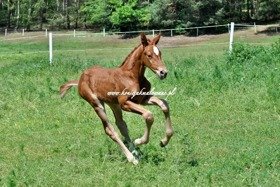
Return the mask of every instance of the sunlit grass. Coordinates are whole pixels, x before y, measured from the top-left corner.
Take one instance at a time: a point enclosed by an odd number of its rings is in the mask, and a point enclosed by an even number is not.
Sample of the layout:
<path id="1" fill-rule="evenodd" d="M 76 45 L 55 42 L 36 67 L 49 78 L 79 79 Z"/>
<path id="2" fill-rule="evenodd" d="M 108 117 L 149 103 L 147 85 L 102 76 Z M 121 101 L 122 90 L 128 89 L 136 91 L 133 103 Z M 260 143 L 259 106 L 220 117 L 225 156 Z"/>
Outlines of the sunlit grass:
<path id="1" fill-rule="evenodd" d="M 125 57 L 139 42 L 139 38 L 121 40 L 109 38 L 105 39 L 70 38 L 57 38 L 55 46 L 62 50 L 54 51 L 54 63 L 49 66 L 48 53 L 35 51 L 47 48 L 47 41 L 34 45 L 21 42 L 0 42 L 0 80 L 1 84 L 0 95 L 0 185 L 9 186 L 159 186 L 277 186 L 279 182 L 280 154 L 279 150 L 280 100 L 279 90 L 280 70 L 278 44 L 273 48 L 269 46 L 262 48 L 251 46 L 236 45 L 234 53 L 229 57 L 227 51 L 227 45 L 218 47 L 207 40 L 198 45 L 168 48 L 161 48 L 169 72 L 167 79 L 161 81 L 149 70 L 145 74 L 157 90 L 169 91 L 177 87 L 176 94 L 166 98 L 170 105 L 175 134 L 169 145 L 164 149 L 159 146 L 159 142 L 164 134 L 164 116 L 158 108 L 147 106 L 154 114 L 155 120 L 152 130 L 150 143 L 141 147 L 144 156 L 137 167 L 128 163 L 117 145 L 106 136 L 99 120 L 90 106 L 78 96 L 76 89 L 71 90 L 63 100 L 59 98 L 58 89 L 65 81 L 78 78 L 83 70 L 95 64 L 113 67 L 121 63 Z M 124 117 L 129 126 L 131 137 L 135 139 L 142 135 L 144 128 L 144 120 L 139 116 L 125 112 Z M 277 41 L 267 36 L 262 38 L 263 42 Z M 214 38 L 219 42 L 226 41 L 226 36 Z M 109 120 L 114 121 L 112 113 L 108 110 Z M 14 50 L 10 53 L 7 46 Z M 74 51 L 80 49 L 85 51 Z"/>

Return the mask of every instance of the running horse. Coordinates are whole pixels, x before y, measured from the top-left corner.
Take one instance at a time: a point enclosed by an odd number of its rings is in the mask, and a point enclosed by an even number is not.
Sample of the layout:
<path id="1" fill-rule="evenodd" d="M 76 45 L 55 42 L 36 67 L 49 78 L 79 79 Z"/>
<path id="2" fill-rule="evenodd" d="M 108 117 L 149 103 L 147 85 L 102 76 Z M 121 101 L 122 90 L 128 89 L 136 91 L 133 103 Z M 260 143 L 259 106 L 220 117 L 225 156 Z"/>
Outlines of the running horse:
<path id="1" fill-rule="evenodd" d="M 134 49 L 126 58 L 120 66 L 116 68 L 106 68 L 95 66 L 84 71 L 78 80 L 73 80 L 66 83 L 60 87 L 60 95 L 63 98 L 67 91 L 73 86 L 78 86 L 79 95 L 89 103 L 94 109 L 98 116 L 101 120 L 105 131 L 108 136 L 119 145 L 128 161 L 138 165 L 138 153 L 135 146 L 148 143 L 149 142 L 150 130 L 154 120 L 153 114 L 141 105 L 156 105 L 160 107 L 164 114 L 165 118 L 165 135 L 159 145 L 163 147 L 167 145 L 173 134 L 173 130 L 170 118 L 168 103 L 164 100 L 152 95 L 142 95 L 118 94 L 107 94 L 110 93 L 121 93 L 125 90 L 126 93 L 139 93 L 141 90 L 147 92 L 151 89 L 151 85 L 144 75 L 146 68 L 151 69 L 161 79 L 167 78 L 167 70 L 161 57 L 161 52 L 156 45 L 159 41 L 161 35 L 158 35 L 151 40 L 147 38 L 145 34 L 141 32 L 141 44 Z M 146 127 L 143 136 L 135 140 L 133 145 L 129 135 L 127 126 L 122 115 L 122 110 L 138 114 L 142 116 L 146 123 Z M 125 138 L 124 143 L 109 121 L 104 108 L 104 102 L 112 109 L 116 121 L 116 125 L 124 138 Z M 124 145 L 127 141 L 129 146 Z"/>

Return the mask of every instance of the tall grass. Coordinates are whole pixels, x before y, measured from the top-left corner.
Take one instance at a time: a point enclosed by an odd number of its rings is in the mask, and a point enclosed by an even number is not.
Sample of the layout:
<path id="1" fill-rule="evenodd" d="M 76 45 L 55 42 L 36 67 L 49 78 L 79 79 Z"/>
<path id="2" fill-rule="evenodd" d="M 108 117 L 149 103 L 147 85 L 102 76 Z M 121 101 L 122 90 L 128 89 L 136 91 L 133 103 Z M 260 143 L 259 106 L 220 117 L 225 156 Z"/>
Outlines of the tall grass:
<path id="1" fill-rule="evenodd" d="M 9 186 L 152 186 L 273 186 L 279 185 L 280 153 L 280 92 L 279 88 L 280 72 L 280 41 L 276 41 L 272 46 L 266 47 L 251 46 L 246 44 L 236 44 L 231 54 L 226 53 L 221 56 L 179 56 L 164 51 L 169 72 L 168 78 L 160 82 L 150 70 L 146 73 L 156 91 L 168 91 L 177 86 L 176 94 L 166 98 L 170 104 L 175 133 L 174 137 L 166 148 L 160 148 L 159 141 L 164 133 L 164 117 L 158 108 L 148 107 L 155 115 L 155 121 L 152 131 L 150 144 L 140 147 L 144 155 L 138 166 L 133 166 L 128 163 L 117 146 L 107 137 L 103 131 L 101 123 L 88 104 L 78 97 L 75 89 L 71 91 L 64 100 L 60 100 L 58 93 L 59 86 L 67 80 L 78 78 L 82 70 L 101 62 L 96 58 L 79 58 L 71 57 L 58 59 L 54 64 L 50 66 L 47 59 L 39 55 L 31 55 L 0 67 L 1 80 L 0 99 L 0 130 L 1 134 L 0 149 L 0 185 Z M 126 112 L 124 116 L 133 139 L 137 138 L 143 133 L 144 123 L 141 117 Z M 106 66 L 115 66 L 116 62 L 109 60 L 104 56 L 103 61 L 107 62 Z M 112 113 L 108 111 L 111 121 L 114 122 Z"/>

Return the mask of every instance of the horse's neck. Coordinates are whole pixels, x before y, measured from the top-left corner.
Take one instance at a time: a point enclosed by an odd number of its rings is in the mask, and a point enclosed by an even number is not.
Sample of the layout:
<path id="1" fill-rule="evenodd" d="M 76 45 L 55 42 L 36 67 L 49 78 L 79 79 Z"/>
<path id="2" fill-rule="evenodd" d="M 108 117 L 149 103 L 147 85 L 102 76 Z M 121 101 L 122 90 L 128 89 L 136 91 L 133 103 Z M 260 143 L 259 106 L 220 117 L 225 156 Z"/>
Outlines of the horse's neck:
<path id="1" fill-rule="evenodd" d="M 140 79 L 142 79 L 144 76 L 145 70 L 145 66 L 142 65 L 141 59 L 143 51 L 144 50 L 142 45 L 140 45 L 134 49 L 127 57 L 123 63 L 120 67 L 123 71 L 129 71 L 133 73 L 135 78 Z"/>

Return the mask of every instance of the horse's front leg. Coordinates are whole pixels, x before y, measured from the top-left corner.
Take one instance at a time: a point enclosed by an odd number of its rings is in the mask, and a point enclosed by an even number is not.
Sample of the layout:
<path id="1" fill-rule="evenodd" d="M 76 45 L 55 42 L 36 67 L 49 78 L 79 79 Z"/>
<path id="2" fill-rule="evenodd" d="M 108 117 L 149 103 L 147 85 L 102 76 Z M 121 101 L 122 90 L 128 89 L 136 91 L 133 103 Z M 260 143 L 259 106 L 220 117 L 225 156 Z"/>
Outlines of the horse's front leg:
<path id="1" fill-rule="evenodd" d="M 135 140 L 134 142 L 136 146 L 139 145 L 143 144 L 147 144 L 149 142 L 150 130 L 152 125 L 154 121 L 154 119 L 153 115 L 150 111 L 146 109 L 142 106 L 131 101 L 127 100 L 121 106 L 123 110 L 135 113 L 142 115 L 145 120 L 146 124 L 146 127 L 144 133 L 142 137 Z"/>
<path id="2" fill-rule="evenodd" d="M 88 88 L 87 92 L 83 93 L 83 91 L 81 95 L 86 101 L 88 101 L 94 109 L 98 116 L 101 120 L 106 134 L 114 141 L 120 146 L 128 161 L 131 162 L 136 165 L 138 164 L 138 161 L 128 149 L 122 141 L 112 125 L 110 124 L 109 120 L 105 111 L 104 104 L 101 100 L 100 101 L 94 93 L 90 93 L 90 91 Z M 85 89 L 87 88 L 83 88 L 81 89 Z"/>
<path id="3" fill-rule="evenodd" d="M 166 130 L 165 135 L 165 137 L 161 140 L 160 145 L 162 147 L 166 146 L 170 140 L 174 132 L 173 133 L 173 129 L 170 117 L 170 112 L 168 104 L 164 99 L 159 99 L 159 98 L 155 96 L 152 96 L 145 100 L 143 104 L 158 105 L 160 107 L 164 114 L 166 122 L 165 123 Z"/>

